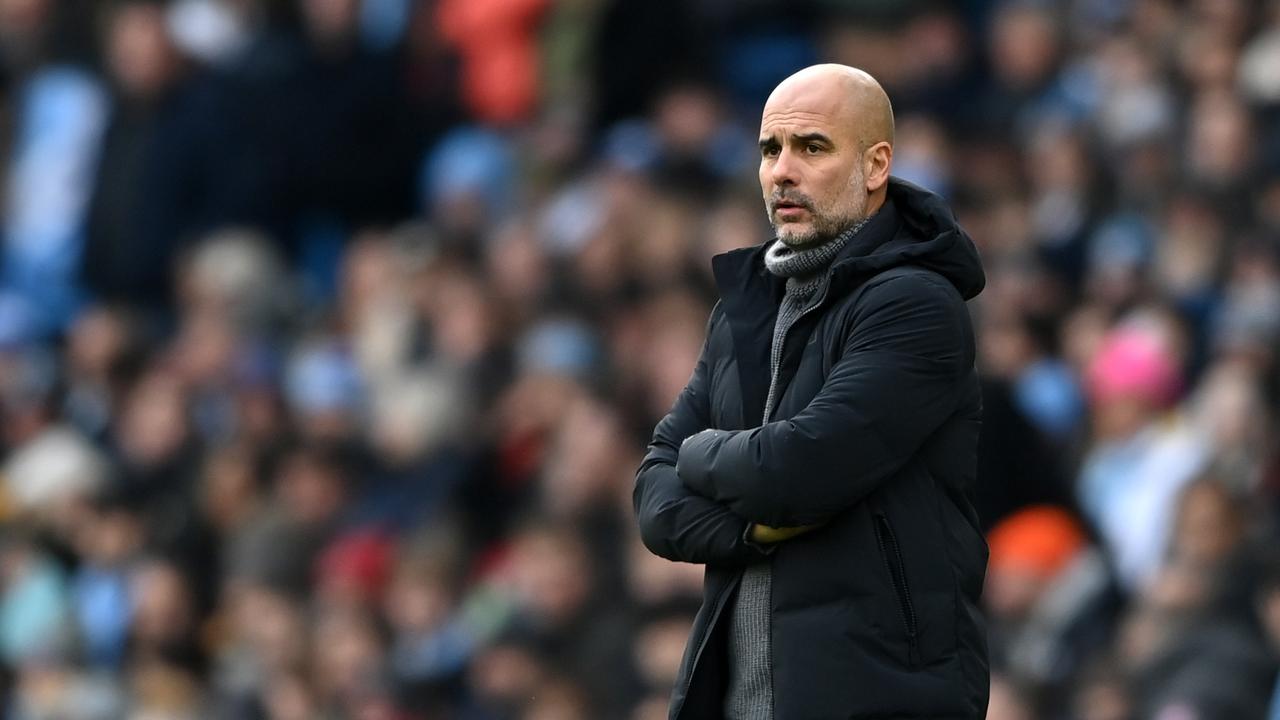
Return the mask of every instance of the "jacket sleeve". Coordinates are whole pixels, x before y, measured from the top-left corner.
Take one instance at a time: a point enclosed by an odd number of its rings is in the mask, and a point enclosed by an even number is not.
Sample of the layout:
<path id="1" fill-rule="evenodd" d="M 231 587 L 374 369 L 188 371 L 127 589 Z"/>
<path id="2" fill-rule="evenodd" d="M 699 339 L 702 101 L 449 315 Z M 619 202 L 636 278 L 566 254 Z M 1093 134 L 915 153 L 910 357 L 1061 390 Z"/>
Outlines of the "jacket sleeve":
<path id="1" fill-rule="evenodd" d="M 690 380 L 667 415 L 657 424 L 646 455 L 637 473 L 633 494 L 633 502 L 643 543 L 653 553 L 671 560 L 703 564 L 744 564 L 766 556 L 760 546 L 747 542 L 745 538 L 750 524 L 721 504 L 694 492 L 680 480 L 675 469 L 681 441 L 710 425 L 707 358 L 712 328 L 709 322 L 707 340 Z"/>
<path id="2" fill-rule="evenodd" d="M 729 509 L 748 520 L 772 526 L 790 526 L 824 521 L 861 500 L 906 464 L 938 426 L 953 413 L 958 403 L 960 381 L 973 367 L 972 333 L 965 305 L 953 289 L 926 275 L 898 275 L 866 289 L 854 312 L 842 352 L 816 396 L 796 416 L 744 431 L 706 430 L 686 440 L 679 453 L 678 475 L 693 491 L 726 504 Z"/>

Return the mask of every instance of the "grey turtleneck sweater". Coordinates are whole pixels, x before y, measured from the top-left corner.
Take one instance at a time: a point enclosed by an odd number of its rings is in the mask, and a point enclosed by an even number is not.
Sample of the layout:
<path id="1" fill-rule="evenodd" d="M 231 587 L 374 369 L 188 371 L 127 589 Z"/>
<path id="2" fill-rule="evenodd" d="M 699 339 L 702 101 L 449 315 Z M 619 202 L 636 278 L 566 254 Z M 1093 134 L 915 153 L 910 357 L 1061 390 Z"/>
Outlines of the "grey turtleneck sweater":
<path id="1" fill-rule="evenodd" d="M 767 559 L 747 568 L 744 572 L 735 602 L 731 609 L 729 635 L 729 680 L 724 703 L 726 720 L 773 720 L 771 637 L 771 563 Z M 864 219 L 828 242 L 811 248 L 792 248 L 777 240 L 768 248 L 765 258 L 766 267 L 774 275 L 786 278 L 785 292 L 776 317 L 770 356 L 771 376 L 762 422 L 768 423 L 777 400 L 776 392 L 779 368 L 786 335 L 791 326 L 823 296 L 829 275 L 826 271 L 839 252 L 865 224 Z"/>

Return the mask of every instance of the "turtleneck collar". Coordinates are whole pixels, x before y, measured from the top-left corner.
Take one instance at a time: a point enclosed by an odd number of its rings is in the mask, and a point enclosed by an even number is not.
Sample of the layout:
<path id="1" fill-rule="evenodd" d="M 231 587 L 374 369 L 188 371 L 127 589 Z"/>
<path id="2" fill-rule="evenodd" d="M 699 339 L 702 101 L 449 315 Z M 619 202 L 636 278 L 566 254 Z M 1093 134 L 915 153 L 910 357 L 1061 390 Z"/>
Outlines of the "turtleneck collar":
<path id="1" fill-rule="evenodd" d="M 786 278 L 808 278 L 828 268 L 840 252 L 874 215 L 857 222 L 827 242 L 812 247 L 796 248 L 787 245 L 780 240 L 775 240 L 766 251 L 764 261 L 769 272 L 776 276 Z"/>

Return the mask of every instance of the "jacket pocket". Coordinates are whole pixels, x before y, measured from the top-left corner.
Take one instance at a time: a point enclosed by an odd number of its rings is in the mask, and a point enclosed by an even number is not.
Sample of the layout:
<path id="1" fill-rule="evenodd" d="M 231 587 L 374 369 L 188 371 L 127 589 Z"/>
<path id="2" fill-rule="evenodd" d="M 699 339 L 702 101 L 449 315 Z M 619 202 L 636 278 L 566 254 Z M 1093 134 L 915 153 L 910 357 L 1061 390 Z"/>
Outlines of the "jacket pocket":
<path id="1" fill-rule="evenodd" d="M 887 515 L 882 511 L 877 511 L 875 517 L 877 541 L 880 553 L 890 577 L 907 640 L 908 650 L 907 656 L 908 664 L 912 667 L 918 666 L 920 661 L 918 642 L 918 619 L 911 596 L 900 546 Z"/>

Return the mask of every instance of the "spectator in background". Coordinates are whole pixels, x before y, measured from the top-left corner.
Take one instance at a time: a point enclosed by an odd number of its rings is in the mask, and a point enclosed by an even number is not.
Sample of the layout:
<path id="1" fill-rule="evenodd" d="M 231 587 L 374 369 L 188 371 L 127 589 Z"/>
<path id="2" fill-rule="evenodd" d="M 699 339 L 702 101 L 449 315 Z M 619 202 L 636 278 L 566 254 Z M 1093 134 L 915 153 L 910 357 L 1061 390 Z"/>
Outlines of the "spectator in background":
<path id="1" fill-rule="evenodd" d="M 113 102 L 98 156 L 97 172 L 87 218 L 83 281 L 98 297 L 129 302 L 146 307 L 160 307 L 172 294 L 171 282 L 181 240 L 192 225 L 201 188 L 192 185 L 180 162 L 198 152 L 204 139 L 198 132 L 202 109 L 195 105 L 189 86 L 182 82 L 186 67 L 168 32 L 164 3 L 138 0 L 106 6 L 103 43 Z"/>
<path id="2" fill-rule="evenodd" d="M 483 122 L 499 125 L 518 123 L 531 117 L 540 89 L 536 72 L 540 64 L 534 32 L 549 3 L 545 0 L 509 0 L 501 2 L 493 0 L 444 0 L 438 4 L 436 19 L 443 37 L 457 48 L 462 61 L 460 71 L 463 95 L 472 116 Z"/>
<path id="3" fill-rule="evenodd" d="M 1067 511 L 1051 506 L 1029 506 L 1005 518 L 987 534 L 991 552 L 984 597 L 992 622 L 992 654 L 1010 681 L 1036 688 L 1037 699 L 1045 706 L 1062 709 L 1071 689 L 1071 681 L 1081 673 L 1083 663 L 1104 648 L 1114 628 L 1118 604 L 1105 557 L 1088 543 L 1082 527 Z"/>
<path id="4" fill-rule="evenodd" d="M 68 654 L 73 639 L 69 621 L 71 600 L 66 575 L 55 560 L 19 531 L 11 533 L 0 550 L 0 587 L 4 588 L 0 601 L 0 651 L 6 664 L 12 668 Z"/>
<path id="5" fill-rule="evenodd" d="M 88 72 L 79 48 L 67 44 L 84 40 L 73 24 L 61 25 L 68 12 L 90 12 L 79 3 L 59 3 L 52 0 L 11 0 L 0 7 L 0 24 L 6 25 L 0 50 L 14 85 L 13 138 L 3 170 L 4 181 L 0 293 L 6 302 L 16 303 L 42 336 L 63 329 L 80 305 L 82 290 L 77 284 L 78 264 L 84 249 L 84 222 L 92 188 L 90 181 L 97 159 L 108 110 L 108 99 L 98 79 Z"/>
<path id="6" fill-rule="evenodd" d="M 1167 542 L 1174 501 L 1183 486 L 1193 478 L 1205 461 L 1204 444 L 1183 419 L 1165 420 L 1161 415 L 1172 403 L 1180 383 L 1176 361 L 1163 338 L 1150 327 L 1132 326 L 1120 328 L 1107 335 L 1089 367 L 1088 384 L 1094 411 L 1092 444 L 1082 463 L 1079 487 L 1079 504 L 1098 529 L 1115 562 L 1119 578 L 1127 590 L 1136 591 L 1152 580 Z"/>
<path id="7" fill-rule="evenodd" d="M 130 587 L 141 559 L 145 537 L 141 514 L 136 506 L 137 500 L 121 493 L 103 493 L 85 510 L 75 533 L 74 546 L 84 561 L 72 579 L 72 600 L 80 634 L 84 641 L 86 661 L 90 666 L 119 671 L 125 666 L 128 640 L 135 610 Z"/>

